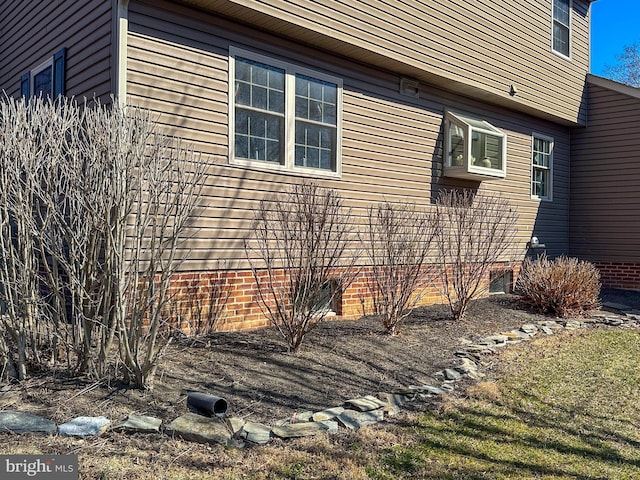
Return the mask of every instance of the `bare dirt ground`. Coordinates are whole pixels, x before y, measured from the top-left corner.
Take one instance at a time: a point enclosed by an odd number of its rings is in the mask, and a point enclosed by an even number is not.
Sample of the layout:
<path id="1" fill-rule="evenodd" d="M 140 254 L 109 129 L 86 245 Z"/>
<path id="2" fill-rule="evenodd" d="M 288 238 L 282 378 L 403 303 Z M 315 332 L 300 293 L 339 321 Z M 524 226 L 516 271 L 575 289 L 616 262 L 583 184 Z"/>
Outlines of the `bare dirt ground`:
<path id="1" fill-rule="evenodd" d="M 513 295 L 498 295 L 476 301 L 465 320 L 460 322 L 449 320 L 447 306 L 437 305 L 417 309 L 403 325 L 399 336 L 391 337 L 382 334 L 382 326 L 374 316 L 358 320 L 324 322 L 306 338 L 300 353 L 290 354 L 274 329 L 247 332 L 215 333 L 197 342 L 176 341 L 167 351 L 152 391 L 130 389 L 113 380 L 96 381 L 70 378 L 62 372 L 45 372 L 27 381 L 2 386 L 2 391 L 12 391 L 14 400 L 0 405 L 0 409 L 26 411 L 51 418 L 59 424 L 79 415 L 104 415 L 116 423 L 131 413 L 157 416 L 168 422 L 187 411 L 185 391 L 194 390 L 220 396 L 228 401 L 228 415 L 240 416 L 248 420 L 270 424 L 289 418 L 296 412 L 315 411 L 342 404 L 345 400 L 392 389 L 437 382 L 433 374 L 455 363 L 454 352 L 466 342 L 548 318 L 518 308 Z M 602 293 L 602 302 L 617 302 L 640 310 L 640 293 L 605 289 Z"/>

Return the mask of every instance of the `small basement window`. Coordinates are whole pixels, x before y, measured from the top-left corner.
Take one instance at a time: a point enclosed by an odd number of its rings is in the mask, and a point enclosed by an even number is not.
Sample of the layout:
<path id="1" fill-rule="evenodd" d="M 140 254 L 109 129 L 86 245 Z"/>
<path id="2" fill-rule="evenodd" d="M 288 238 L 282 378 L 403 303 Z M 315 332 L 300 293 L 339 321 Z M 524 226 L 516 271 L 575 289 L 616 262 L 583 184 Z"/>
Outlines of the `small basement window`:
<path id="1" fill-rule="evenodd" d="M 513 274 L 511 270 L 496 270 L 494 271 L 490 271 L 490 279 L 489 294 L 504 294 L 512 292 Z"/>
<path id="2" fill-rule="evenodd" d="M 486 121 L 455 113 L 446 110 L 445 115 L 445 145 L 444 176 L 480 180 L 487 178 L 506 178 L 506 135 Z"/>

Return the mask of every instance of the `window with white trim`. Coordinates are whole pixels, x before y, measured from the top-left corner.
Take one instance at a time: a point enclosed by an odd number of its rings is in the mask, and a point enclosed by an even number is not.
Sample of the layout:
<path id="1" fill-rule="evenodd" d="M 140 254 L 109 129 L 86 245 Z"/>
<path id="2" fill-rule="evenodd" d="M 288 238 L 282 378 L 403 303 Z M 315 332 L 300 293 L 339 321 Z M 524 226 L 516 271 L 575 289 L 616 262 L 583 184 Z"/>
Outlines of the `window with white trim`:
<path id="1" fill-rule="evenodd" d="M 63 48 L 52 56 L 36 67 L 22 75 L 20 82 L 20 87 L 21 95 L 26 98 L 35 97 L 55 98 L 66 93 L 65 88 L 66 48 Z"/>
<path id="2" fill-rule="evenodd" d="M 553 0 L 552 41 L 552 47 L 553 51 L 565 57 L 570 57 L 571 31 L 571 4 L 572 0 Z"/>
<path id="3" fill-rule="evenodd" d="M 447 110 L 444 117 L 445 127 L 445 147 L 444 172 L 445 176 L 480 180 L 485 177 L 504 178 L 506 174 L 506 135 L 487 121 Z"/>
<path id="4" fill-rule="evenodd" d="M 231 47 L 230 52 L 230 159 L 231 163 L 255 167 L 320 175 L 340 175 L 340 149 L 341 97 L 342 83 L 340 79 L 285 62 Z"/>
<path id="5" fill-rule="evenodd" d="M 533 134 L 532 143 L 532 179 L 531 194 L 532 198 L 544 200 L 552 200 L 552 188 L 553 158 L 554 142 L 553 138 L 537 134 Z"/>

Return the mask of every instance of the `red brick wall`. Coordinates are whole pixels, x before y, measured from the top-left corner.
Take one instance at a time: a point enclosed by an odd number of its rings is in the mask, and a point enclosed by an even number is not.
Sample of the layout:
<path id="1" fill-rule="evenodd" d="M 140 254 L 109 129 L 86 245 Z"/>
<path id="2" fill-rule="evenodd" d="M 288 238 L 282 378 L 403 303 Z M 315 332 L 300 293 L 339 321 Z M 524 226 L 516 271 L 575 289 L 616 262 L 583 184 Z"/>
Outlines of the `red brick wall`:
<path id="1" fill-rule="evenodd" d="M 216 285 L 225 285 L 228 290 L 228 297 L 216 326 L 217 331 L 245 330 L 262 328 L 270 325 L 268 320 L 263 314 L 259 301 L 259 297 L 255 280 L 251 271 L 222 271 L 178 273 L 173 280 L 171 289 L 172 301 L 172 311 L 176 321 L 185 332 L 189 331 L 191 322 L 198 317 L 205 319 L 215 307 L 216 300 L 213 292 Z M 371 300 L 368 292 L 367 279 L 372 273 L 371 268 L 363 268 L 350 286 L 343 292 L 337 308 L 338 318 L 355 319 L 371 312 Z M 425 290 L 419 305 L 437 304 L 445 302 L 438 284 L 434 283 Z M 496 270 L 513 269 L 515 280 L 520 265 L 507 265 L 501 263 L 491 267 Z"/>
<path id="2" fill-rule="evenodd" d="M 610 262 L 593 262 L 600 272 L 602 287 L 629 289 L 636 290 L 640 290 L 640 263 Z"/>

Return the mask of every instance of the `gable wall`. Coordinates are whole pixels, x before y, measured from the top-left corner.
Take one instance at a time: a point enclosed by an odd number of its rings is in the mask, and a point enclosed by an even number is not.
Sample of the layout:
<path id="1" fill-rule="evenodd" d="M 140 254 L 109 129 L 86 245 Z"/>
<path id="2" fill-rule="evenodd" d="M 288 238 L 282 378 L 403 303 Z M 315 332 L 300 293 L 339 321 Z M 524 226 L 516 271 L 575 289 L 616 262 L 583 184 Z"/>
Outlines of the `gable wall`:
<path id="1" fill-rule="evenodd" d="M 111 42 L 112 0 L 93 0 L 87 1 L 63 0 L 57 1 L 27 2 L 20 0 L 3 0 L 0 18 L 0 91 L 5 90 L 9 96 L 18 97 L 20 94 L 20 79 L 22 75 L 45 61 L 62 48 L 67 47 L 66 68 L 66 95 L 91 98 L 95 95 L 106 101 L 111 93 L 111 61 L 110 56 Z"/>

